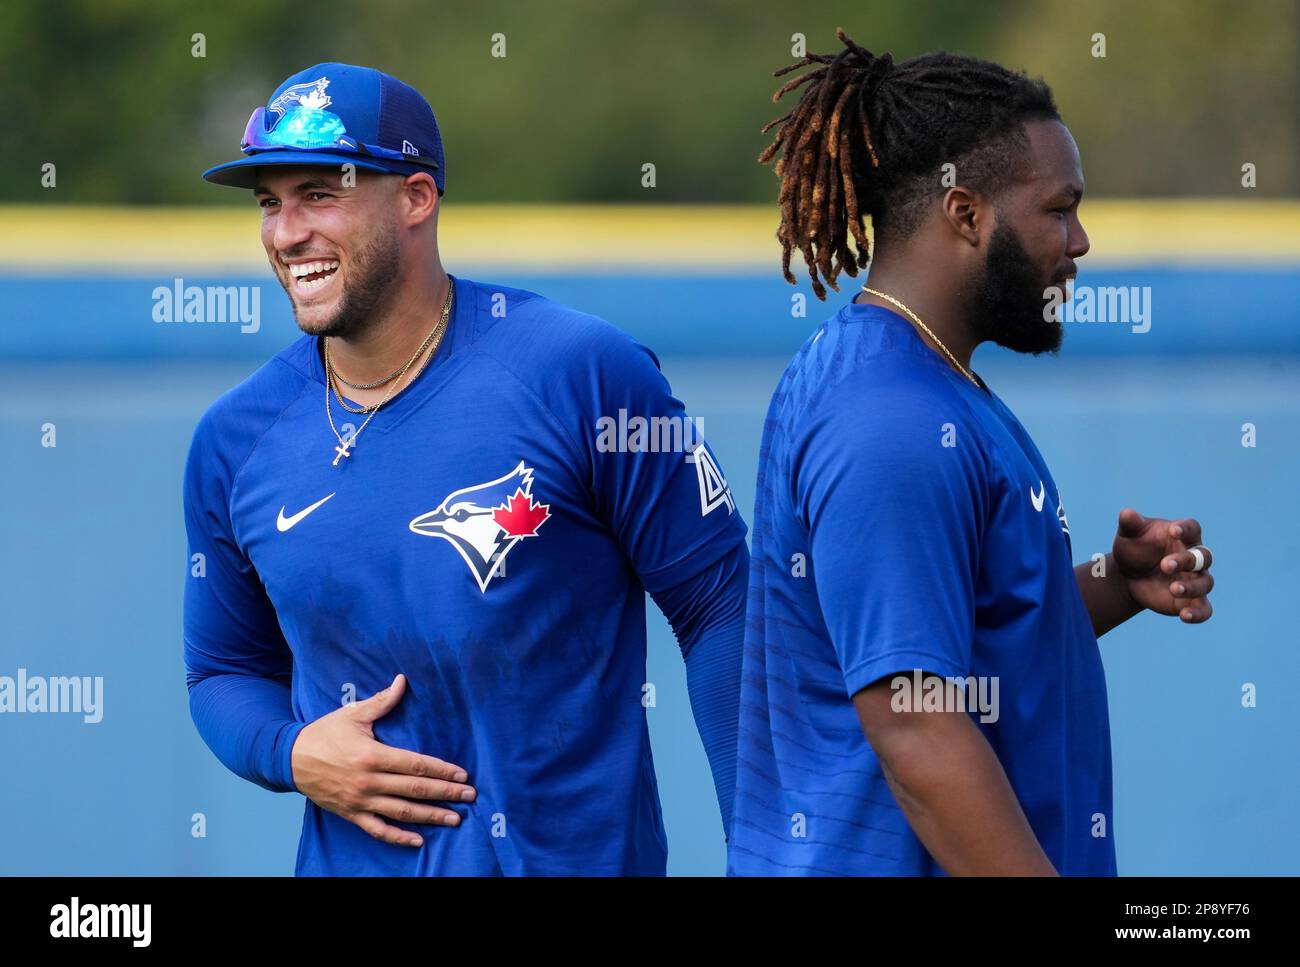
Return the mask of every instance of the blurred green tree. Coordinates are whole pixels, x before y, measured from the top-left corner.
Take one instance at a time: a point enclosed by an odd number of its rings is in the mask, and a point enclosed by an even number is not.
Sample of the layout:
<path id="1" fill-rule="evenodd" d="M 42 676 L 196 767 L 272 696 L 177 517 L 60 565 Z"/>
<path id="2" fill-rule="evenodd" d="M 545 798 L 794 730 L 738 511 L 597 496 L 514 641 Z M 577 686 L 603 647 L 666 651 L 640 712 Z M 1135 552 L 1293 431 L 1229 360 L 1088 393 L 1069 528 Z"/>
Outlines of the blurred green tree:
<path id="1" fill-rule="evenodd" d="M 0 201 L 154 204 L 237 203 L 239 194 L 214 189 L 197 177 L 206 166 L 235 157 L 246 117 L 285 76 L 319 61 L 339 60 L 381 67 L 424 91 L 438 115 L 448 154 L 448 192 L 456 201 L 536 201 L 764 202 L 775 197 L 776 179 L 753 161 L 767 141 L 758 128 L 784 110 L 772 104 L 773 70 L 792 61 L 792 34 L 803 33 L 811 51 L 835 51 L 837 24 L 864 46 L 902 59 L 937 47 L 987 57 L 1047 78 L 1082 149 L 1091 196 L 1239 196 L 1241 164 L 1258 166 L 1258 197 L 1300 193 L 1300 16 L 1293 0 L 1096 0 L 1085 5 L 1063 2 L 826 2 L 813 9 L 773 0 L 724 3 L 711 0 L 520 2 L 300 2 L 148 3 L 123 0 L 7 0 L 0 8 L 0 91 L 5 109 L 0 144 L 7 176 L 0 185 Z M 56 197 L 40 187 L 41 164 L 57 164 Z M 642 164 L 656 165 L 655 189 L 641 187 Z M 504 34 L 506 57 L 492 57 L 493 35 Z M 203 34 L 207 56 L 192 57 L 193 35 Z M 1096 33 L 1106 37 L 1106 57 L 1092 56 Z"/>

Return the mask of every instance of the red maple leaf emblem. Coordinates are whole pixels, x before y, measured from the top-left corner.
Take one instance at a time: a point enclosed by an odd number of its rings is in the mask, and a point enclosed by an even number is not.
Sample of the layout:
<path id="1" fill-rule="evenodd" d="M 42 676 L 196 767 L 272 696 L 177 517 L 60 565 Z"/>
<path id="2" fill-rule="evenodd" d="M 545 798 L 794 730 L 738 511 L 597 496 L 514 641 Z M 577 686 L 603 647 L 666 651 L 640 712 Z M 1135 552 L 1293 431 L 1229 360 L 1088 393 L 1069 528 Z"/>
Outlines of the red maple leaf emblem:
<path id="1" fill-rule="evenodd" d="M 494 520 L 509 537 L 521 537 L 536 536 L 538 527 L 550 516 L 549 505 L 534 502 L 531 495 L 526 495 L 520 487 L 513 496 L 503 505 L 494 509 Z"/>

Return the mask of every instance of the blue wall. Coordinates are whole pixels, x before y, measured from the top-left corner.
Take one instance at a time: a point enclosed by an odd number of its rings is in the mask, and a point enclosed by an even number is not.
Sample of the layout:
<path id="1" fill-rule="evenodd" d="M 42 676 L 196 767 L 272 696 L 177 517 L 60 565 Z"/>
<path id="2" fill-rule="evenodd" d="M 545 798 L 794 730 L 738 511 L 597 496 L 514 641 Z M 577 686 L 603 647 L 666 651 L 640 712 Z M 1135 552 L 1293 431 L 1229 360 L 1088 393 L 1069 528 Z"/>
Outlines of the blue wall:
<path id="1" fill-rule="evenodd" d="M 261 326 L 257 332 L 241 332 L 238 323 L 154 323 L 154 289 L 174 287 L 175 274 L 125 277 L 119 275 L 26 277 L 0 274 L 4 324 L 0 328 L 0 359 L 265 359 L 297 335 L 286 296 L 270 276 L 182 276 L 185 285 L 260 287 Z M 859 283 L 845 278 L 840 295 L 821 305 L 805 287 L 793 289 L 774 272 L 722 276 L 530 275 L 469 270 L 466 276 L 532 289 L 612 321 L 650 345 L 659 355 L 767 356 L 792 354 L 813 324 L 855 293 Z M 1123 323 L 1068 324 L 1068 354 L 1165 356 L 1198 353 L 1300 352 L 1297 300 L 1300 267 L 1280 265 L 1271 268 L 1221 269 L 1164 266 L 1082 269 L 1078 286 L 1151 287 L 1152 322 L 1149 332 L 1137 333 Z M 805 294 L 807 319 L 791 318 L 792 294 Z"/>
<path id="2" fill-rule="evenodd" d="M 0 715 L 0 873 L 291 873 L 303 800 L 267 793 L 226 773 L 198 737 L 188 717 L 180 643 L 180 605 L 187 558 L 180 509 L 180 473 L 190 431 L 209 402 L 296 335 L 283 293 L 265 277 L 232 281 L 264 286 L 261 331 L 244 335 L 232 324 L 155 324 L 150 291 L 166 278 L 21 278 L 1 277 L 0 532 L 0 675 L 103 675 L 106 693 L 104 721 L 91 726 L 70 715 Z M 1118 509 L 1130 504 L 1151 515 L 1200 517 L 1216 554 L 1215 618 L 1199 628 L 1145 614 L 1102 640 L 1111 703 L 1116 795 L 1115 836 L 1123 873 L 1294 873 L 1300 870 L 1300 722 L 1291 687 L 1300 679 L 1300 649 L 1289 595 L 1300 565 L 1296 504 L 1300 470 L 1300 368 L 1295 267 L 1252 271 L 1128 267 L 1080 276 L 1079 284 L 1152 285 L 1152 330 L 1139 336 L 1123 325 L 1073 325 L 1060 358 L 1032 359 L 981 348 L 975 366 L 1027 424 L 1060 482 L 1078 556 L 1108 549 Z M 790 287 L 771 277 L 504 276 L 501 284 L 529 287 L 617 322 L 655 349 L 675 390 L 700 417 L 749 520 L 758 443 L 768 395 L 790 353 L 829 308 L 810 300 L 809 319 L 790 319 Z M 658 707 L 649 711 L 671 850 L 671 872 L 718 873 L 724 868 L 721 835 L 707 765 L 690 717 L 680 659 L 665 622 L 652 614 L 648 679 L 658 684 Z M 57 424 L 58 447 L 40 446 L 40 426 Z M 194 812 L 207 816 L 207 838 L 189 835 Z M 1241 687 L 1256 684 L 1258 708 L 1242 708 Z M 1241 425 L 1257 426 L 1257 447 L 1241 446 Z M 232 279 L 185 279 L 194 284 L 229 284 Z"/>

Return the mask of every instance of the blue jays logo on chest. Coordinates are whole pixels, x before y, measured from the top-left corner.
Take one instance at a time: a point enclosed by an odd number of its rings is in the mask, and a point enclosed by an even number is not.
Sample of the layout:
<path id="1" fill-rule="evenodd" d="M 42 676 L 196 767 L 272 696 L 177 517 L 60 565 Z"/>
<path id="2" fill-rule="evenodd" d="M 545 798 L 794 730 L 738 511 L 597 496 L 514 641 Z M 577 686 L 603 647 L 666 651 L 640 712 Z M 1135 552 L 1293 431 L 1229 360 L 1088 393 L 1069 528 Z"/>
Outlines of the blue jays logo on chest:
<path id="1" fill-rule="evenodd" d="M 505 559 L 510 550 L 523 539 L 538 536 L 538 529 L 550 516 L 550 505 L 536 502 L 532 496 L 533 470 L 521 460 L 513 470 L 498 479 L 452 491 L 435 509 L 410 520 L 409 529 L 416 534 L 441 538 L 451 543 L 468 566 L 481 592 L 485 592 L 492 580 L 504 574 Z"/>

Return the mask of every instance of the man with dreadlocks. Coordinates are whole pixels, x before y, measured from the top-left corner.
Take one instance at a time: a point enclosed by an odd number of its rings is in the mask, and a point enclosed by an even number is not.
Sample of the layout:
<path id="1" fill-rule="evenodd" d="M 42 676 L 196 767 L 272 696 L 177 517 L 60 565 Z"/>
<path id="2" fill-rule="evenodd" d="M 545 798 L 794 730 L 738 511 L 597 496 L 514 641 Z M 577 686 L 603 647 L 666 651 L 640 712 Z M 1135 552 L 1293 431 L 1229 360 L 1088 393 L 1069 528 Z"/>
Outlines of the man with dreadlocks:
<path id="1" fill-rule="evenodd" d="M 1211 557 L 1195 520 L 1152 519 L 1125 508 L 1102 577 L 1088 564 L 1073 568 L 1067 519 L 1049 469 L 1023 426 L 969 366 L 973 350 L 986 340 L 1033 355 L 1058 349 L 1062 325 L 1044 312 L 1045 299 L 1061 293 L 1090 244 L 1077 216 L 1084 187 L 1079 154 L 1045 83 L 985 61 L 938 52 L 901 63 L 861 48 L 839 31 L 845 49 L 835 55 L 810 54 L 781 72 L 818 65 L 782 87 L 775 97 L 808 85 L 759 159 L 778 162 L 784 276 L 795 248 L 804 256 L 816 295 L 869 263 L 863 216 L 871 216 L 876 250 L 868 287 L 813 333 L 784 373 L 770 406 L 761 452 L 754 525 L 730 874 L 1115 874 L 1107 691 L 1096 638 L 1145 608 L 1196 624 L 1210 618 Z"/>

